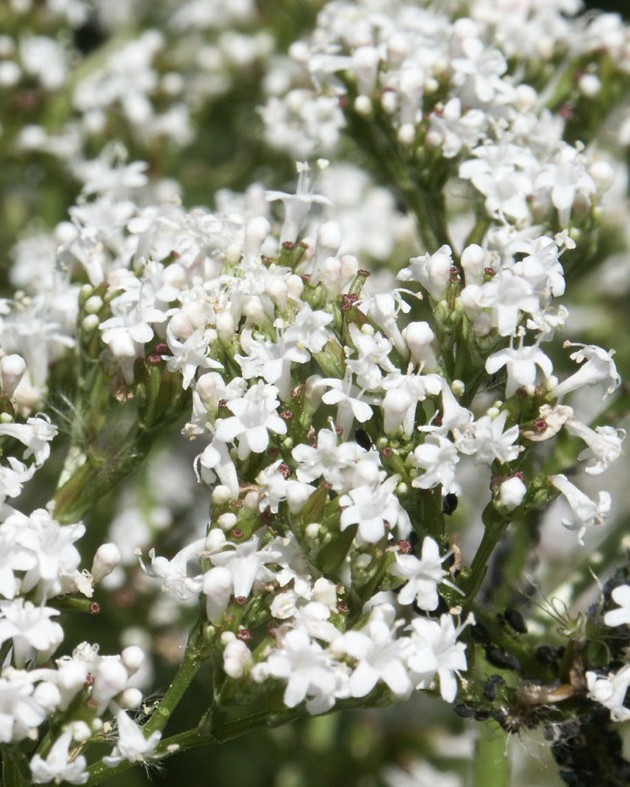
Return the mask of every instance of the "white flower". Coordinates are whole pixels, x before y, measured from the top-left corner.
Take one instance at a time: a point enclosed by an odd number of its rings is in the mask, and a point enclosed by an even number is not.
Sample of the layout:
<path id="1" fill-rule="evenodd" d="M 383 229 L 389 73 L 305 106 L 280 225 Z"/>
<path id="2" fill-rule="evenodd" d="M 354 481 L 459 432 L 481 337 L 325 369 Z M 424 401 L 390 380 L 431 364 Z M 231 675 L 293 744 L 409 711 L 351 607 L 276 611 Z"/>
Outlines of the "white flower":
<path id="1" fill-rule="evenodd" d="M 306 363 L 310 358 L 310 353 L 305 349 L 301 349 L 296 342 L 286 342 L 280 330 L 277 343 L 267 338 L 254 338 L 251 329 L 243 329 L 240 336 L 240 343 L 246 355 L 237 354 L 235 358 L 241 367 L 243 378 L 248 380 L 255 377 L 262 377 L 266 382 L 276 384 L 279 390 L 280 397 L 285 401 L 290 398 L 291 388 L 291 363 Z"/>
<path id="2" fill-rule="evenodd" d="M 410 531 L 411 525 L 408 514 L 400 504 L 394 492 L 399 480 L 397 476 L 393 476 L 374 487 L 364 485 L 351 490 L 339 499 L 342 510 L 340 521 L 340 527 L 342 531 L 353 524 L 358 524 L 358 541 L 365 543 L 375 543 L 381 539 L 389 529 L 397 526 L 400 537 L 404 538 Z"/>
<path id="3" fill-rule="evenodd" d="M 533 177 L 539 168 L 539 164 L 533 154 L 526 147 L 504 143 L 499 145 L 493 144 L 482 145 L 471 152 L 476 158 L 468 158 L 460 165 L 459 174 L 461 178 L 470 180 L 477 190 L 486 197 L 485 203 L 486 209 L 491 216 L 499 218 L 505 215 L 516 221 L 529 221 L 528 197 L 534 192 Z"/>
<path id="4" fill-rule="evenodd" d="M 439 427 L 432 423 L 425 426 L 419 426 L 418 430 L 422 432 L 429 432 L 439 435 L 446 436 L 449 431 L 455 432 L 459 430 L 466 429 L 468 424 L 473 420 L 473 413 L 459 403 L 448 381 L 438 375 L 427 375 L 422 378 L 427 384 L 427 393 L 434 394 L 434 383 L 439 380 L 441 389 L 442 405 L 440 412 Z"/>
<path id="5" fill-rule="evenodd" d="M 306 632 L 300 629 L 292 629 L 283 636 L 278 648 L 270 654 L 265 665 L 269 675 L 288 681 L 284 695 L 284 703 L 291 709 L 306 699 L 306 709 L 313 714 L 323 713 L 333 708 L 336 698 L 346 693 L 347 675 L 344 667 L 336 662 L 318 643 L 312 641 Z"/>
<path id="6" fill-rule="evenodd" d="M 613 359 L 614 351 L 606 351 L 597 346 L 569 342 L 565 342 L 564 347 L 579 347 L 580 349 L 570 355 L 571 359 L 582 365 L 578 371 L 555 387 L 552 391 L 553 395 L 560 398 L 568 393 L 588 385 L 602 384 L 607 386 L 604 397 L 611 395 L 622 382 Z"/>
<path id="7" fill-rule="evenodd" d="M 522 435 L 532 442 L 542 442 L 551 439 L 557 434 L 567 421 L 571 420 L 574 416 L 574 412 L 572 408 L 565 405 L 557 404 L 552 407 L 547 404 L 545 404 L 540 407 L 538 415 L 536 419 L 538 429 L 522 430 Z"/>
<path id="8" fill-rule="evenodd" d="M 95 584 L 100 582 L 104 578 L 113 572 L 121 562 L 122 558 L 118 547 L 115 543 L 110 542 L 101 544 L 94 555 L 91 571 L 92 578 Z"/>
<path id="9" fill-rule="evenodd" d="M 358 386 L 363 389 L 372 390 L 377 390 L 381 387 L 382 371 L 394 372 L 395 368 L 389 356 L 392 347 L 391 342 L 379 333 L 374 333 L 360 329 L 356 324 L 351 323 L 349 327 L 350 338 L 355 348 L 358 358 L 347 360 L 347 367 L 355 373 Z"/>
<path id="10" fill-rule="evenodd" d="M 99 716 L 110 704 L 112 700 L 128 688 L 129 678 L 129 672 L 119 656 L 105 656 L 99 658 L 97 663 L 93 665 L 91 672 L 93 679 L 90 699 Z"/>
<path id="11" fill-rule="evenodd" d="M 379 403 L 374 396 L 366 396 L 363 390 L 353 384 L 353 376 L 351 368 L 347 368 L 343 379 L 333 378 L 323 378 L 318 381 L 318 386 L 326 386 L 332 389 L 325 392 L 322 397 L 323 402 L 330 405 L 337 404 L 338 406 L 335 422 L 344 434 L 349 434 L 354 420 L 364 423 L 374 416 L 371 405 Z"/>
<path id="12" fill-rule="evenodd" d="M 223 667 L 226 674 L 233 678 L 241 678 L 251 668 L 253 661 L 251 652 L 243 640 L 237 639 L 233 634 L 226 644 L 223 653 Z"/>
<path id="13" fill-rule="evenodd" d="M 288 477 L 291 470 L 281 459 L 264 468 L 256 477 L 256 481 L 262 491 L 259 504 L 259 510 L 264 510 L 268 507 L 272 513 L 277 513 L 281 502 L 286 500 L 291 513 L 299 513 L 302 509 L 310 496 L 314 492 L 314 488 L 300 480 Z"/>
<path id="14" fill-rule="evenodd" d="M 433 254 L 428 253 L 411 259 L 411 265 L 399 271 L 398 278 L 402 281 L 415 281 L 419 283 L 427 290 L 434 301 L 439 302 L 446 296 L 446 291 L 450 281 L 451 269 L 454 264 L 451 247 L 445 245 Z"/>
<path id="15" fill-rule="evenodd" d="M 285 341 L 296 343 L 298 348 L 303 348 L 312 353 L 320 353 L 332 335 L 326 327 L 333 319 L 332 314 L 322 310 L 314 310 L 306 302 L 285 331 L 284 336 Z"/>
<path id="16" fill-rule="evenodd" d="M 416 688 L 428 688 L 437 674 L 440 681 L 440 692 L 443 699 L 448 702 L 453 702 L 457 693 L 457 683 L 455 676 L 459 670 L 467 670 L 467 663 L 465 652 L 466 646 L 456 640 L 463 629 L 472 619 L 471 617 L 462 625 L 456 628 L 450 615 L 442 614 L 439 622 L 425 618 L 417 618 L 412 621 L 410 628 L 413 647 L 408 657 L 408 662 Z"/>
<path id="17" fill-rule="evenodd" d="M 118 729 L 118 740 L 111 754 L 103 758 L 103 762 L 110 767 L 115 767 L 125 760 L 131 763 L 145 762 L 150 759 L 162 735 L 160 731 L 155 731 L 147 739 L 141 727 L 132 720 L 122 709 L 115 715 Z"/>
<path id="18" fill-rule="evenodd" d="M 489 374 L 495 374 L 505 365 L 507 372 L 506 397 L 511 397 L 520 387 L 529 388 L 535 385 L 537 377 L 537 367 L 541 370 L 546 380 L 553 374 L 553 366 L 551 361 L 537 345 L 526 347 L 521 344 L 518 348 L 508 347 L 494 353 L 487 358 L 485 368 Z"/>
<path id="19" fill-rule="evenodd" d="M 309 175 L 310 168 L 307 163 L 303 162 L 297 164 L 298 176 L 298 181 L 296 193 L 292 194 L 276 191 L 268 191 L 266 196 L 269 201 L 282 200 L 285 207 L 285 218 L 281 233 L 280 243 L 288 242 L 292 243 L 296 242 L 307 214 L 312 204 L 316 203 L 326 205 L 332 204 L 327 198 L 313 193 L 311 179 Z"/>
<path id="20" fill-rule="evenodd" d="M 612 598 L 620 607 L 609 611 L 604 615 L 604 623 L 608 626 L 613 627 L 630 624 L 630 585 L 620 585 L 613 589 L 611 594 Z"/>
<path id="21" fill-rule="evenodd" d="M 359 304 L 359 309 L 374 321 L 401 354 L 406 355 L 407 351 L 405 331 L 401 333 L 399 325 L 399 312 L 408 313 L 412 307 L 403 299 L 402 294 L 408 291 L 402 289 L 391 292 L 380 292 L 366 297 L 362 294 Z M 410 294 L 415 298 L 419 297 L 412 293 Z M 367 248 L 372 251 L 368 243 Z"/>
<path id="22" fill-rule="evenodd" d="M 569 420 L 565 427 L 568 432 L 584 440 L 588 447 L 577 456 L 581 462 L 586 459 L 590 460 L 584 471 L 594 476 L 603 473 L 609 465 L 618 459 L 622 452 L 622 444 L 626 434 L 624 430 L 615 428 L 611 426 L 597 426 L 594 430 L 575 420 Z"/>
<path id="23" fill-rule="evenodd" d="M 0 423 L 0 434 L 14 437 L 27 447 L 24 455 L 25 460 L 34 455 L 35 464 L 39 466 L 44 463 L 50 454 L 50 441 L 54 438 L 58 431 L 57 427 L 51 424 L 50 419 L 45 415 L 28 418 L 25 424 L 11 423 Z"/>
<path id="24" fill-rule="evenodd" d="M 222 484 L 229 489 L 232 498 L 238 498 L 239 490 L 238 474 L 229 452 L 227 444 L 215 436 L 200 455 L 196 456 L 194 467 L 198 480 L 202 480 L 210 486 L 214 485 L 217 476 Z"/>
<path id="25" fill-rule="evenodd" d="M 611 720 L 618 722 L 627 721 L 630 717 L 630 709 L 624 706 L 625 697 L 630 684 L 630 665 L 625 665 L 616 673 L 603 676 L 591 671 L 586 672 L 586 678 L 589 698 L 601 704 L 610 710 Z"/>
<path id="26" fill-rule="evenodd" d="M 216 338 L 216 333 L 211 329 L 199 328 L 194 331 L 182 341 L 176 337 L 169 322 L 167 329 L 167 340 L 171 355 L 164 356 L 169 371 L 182 373 L 182 385 L 185 390 L 189 387 L 198 369 L 223 369 L 222 364 L 209 356 L 210 345 L 212 340 Z"/>
<path id="27" fill-rule="evenodd" d="M 568 519 L 563 519 L 562 523 L 567 528 L 578 531 L 578 540 L 580 544 L 584 543 L 583 538 L 587 528 L 591 526 L 602 525 L 605 519 L 609 515 L 611 507 L 611 495 L 605 491 L 600 491 L 597 504 L 593 501 L 572 483 L 562 474 L 549 476 L 550 483 L 563 494 L 572 511 L 573 517 Z"/>
<path id="28" fill-rule="evenodd" d="M 456 436 L 456 444 L 459 451 L 467 455 L 474 455 L 476 464 L 486 464 L 490 465 L 496 460 L 504 463 L 513 461 L 520 455 L 521 447 L 514 444 L 519 435 L 519 428 L 516 424 L 504 432 L 504 428 L 509 415 L 508 410 L 503 410 L 495 419 L 487 415 L 482 417 L 468 426 L 461 434 Z"/>
<path id="29" fill-rule="evenodd" d="M 46 509 L 37 509 L 27 518 L 16 512 L 6 519 L 1 529 L 8 531 L 9 526 L 13 532 L 16 542 L 32 552 L 35 559 L 22 578 L 22 592 L 27 592 L 38 586 L 39 596 L 49 598 L 66 591 L 65 583 L 67 579 L 72 580 L 80 563 L 80 553 L 73 544 L 85 534 L 84 524 L 60 525 Z"/>
<path id="30" fill-rule="evenodd" d="M 395 435 L 400 428 L 408 439 L 414 431 L 417 406 L 419 402 L 423 401 L 430 395 L 435 396 L 440 392 L 442 385 L 442 378 L 436 374 L 401 374 L 396 372 L 386 376 L 383 380 L 383 387 L 386 392 L 381 405 L 384 421 L 384 432 L 389 435 Z"/>
<path id="31" fill-rule="evenodd" d="M 182 548 L 171 560 L 160 556 L 156 556 L 154 548 L 148 553 L 151 560 L 151 569 L 154 576 L 162 579 L 162 591 L 171 592 L 180 601 L 186 601 L 197 596 L 201 589 L 202 581 L 201 575 L 189 576 L 188 569 L 189 563 L 199 558 L 205 545 L 205 539 L 199 539 Z"/>
<path id="32" fill-rule="evenodd" d="M 434 610 L 438 607 L 439 599 L 437 589 L 438 585 L 445 581 L 448 574 L 440 565 L 451 553 L 441 558 L 438 545 L 431 537 L 427 536 L 423 540 L 421 560 L 410 554 L 396 554 L 396 564 L 389 569 L 391 574 L 408 580 L 398 592 L 398 600 L 400 604 L 407 605 L 416 602 L 420 609 L 430 611 Z M 449 586 L 454 587 L 451 583 L 446 582 Z"/>
<path id="33" fill-rule="evenodd" d="M 354 442 L 343 442 L 338 445 L 338 438 L 335 428 L 330 429 L 320 429 L 317 435 L 317 441 L 315 446 L 300 444 L 293 449 L 292 455 L 297 463 L 296 475 L 300 481 L 309 483 L 323 477 L 335 491 L 343 490 L 345 486 L 343 470 L 355 464 L 366 451 Z"/>
<path id="34" fill-rule="evenodd" d="M 166 319 L 166 315 L 152 304 L 148 303 L 135 302 L 125 299 L 121 296 L 112 302 L 112 307 L 119 305 L 114 316 L 102 322 L 99 327 L 102 332 L 102 339 L 120 364 L 126 383 L 130 385 L 133 381 L 133 370 L 135 359 L 141 357 L 144 351 L 144 345 L 150 341 L 155 334 L 151 323 L 160 323 Z"/>
<path id="35" fill-rule="evenodd" d="M 457 449 L 453 443 L 445 437 L 439 434 L 429 434 L 424 443 L 416 448 L 409 459 L 414 466 L 424 470 L 423 474 L 413 479 L 412 486 L 423 489 L 432 489 L 441 484 L 443 494 L 447 494 L 453 489 L 455 481 L 455 467 L 459 460 L 459 455 Z"/>
<path id="36" fill-rule="evenodd" d="M 349 631 L 333 644 L 335 652 L 345 652 L 358 661 L 349 681 L 350 693 L 352 697 L 365 697 L 372 691 L 379 679 L 383 681 L 395 696 L 399 698 L 408 697 L 411 693 L 413 686 L 404 662 L 404 654 L 407 643 L 406 638 L 396 639 L 395 633 L 385 620 L 372 618 L 365 627 L 359 631 Z"/>
<path id="37" fill-rule="evenodd" d="M 63 640 L 64 632 L 60 624 L 54 622 L 49 618 L 59 615 L 59 611 L 48 607 L 37 607 L 32 603 L 21 598 L 8 601 L 0 601 L 0 644 L 10 639 L 13 643 L 13 655 L 16 666 L 22 667 L 32 655 L 33 650 L 38 651 L 38 658 L 44 660 L 50 656 Z"/>
<path id="38" fill-rule="evenodd" d="M 16 497 L 20 495 L 24 484 L 32 478 L 37 468 L 34 464 L 28 467 L 14 457 L 10 456 L 6 458 L 10 467 L 0 465 L 0 504 L 8 497 Z"/>
<path id="39" fill-rule="evenodd" d="M 216 624 L 220 622 L 227 609 L 232 594 L 233 582 L 232 572 L 228 568 L 222 567 L 214 567 L 205 573 L 203 577 L 202 590 L 206 597 L 206 614 L 208 619 L 211 623 Z"/>
<path id="40" fill-rule="evenodd" d="M 228 569 L 231 575 L 232 592 L 236 598 L 248 598 L 255 582 L 268 582 L 274 578 L 274 573 L 265 567 L 267 563 L 277 563 L 281 558 L 281 553 L 270 544 L 260 549 L 260 536 L 256 535 L 242 544 L 225 543 L 220 551 L 210 553 L 210 559 L 214 566 Z"/>
<path id="41" fill-rule="evenodd" d="M 34 730 L 44 722 L 50 712 L 55 707 L 48 707 L 49 703 L 44 706 L 35 694 L 35 671 L 17 670 L 13 668 L 5 668 L 0 679 L 0 743 L 10 743 L 24 739 Z M 57 691 L 57 701 L 60 696 Z"/>
<path id="42" fill-rule="evenodd" d="M 435 340 L 435 334 L 429 325 L 426 321 L 410 322 L 402 331 L 402 336 L 414 362 L 419 365 L 422 370 L 435 370 L 437 362 L 434 350 L 432 345 Z"/>
<path id="43" fill-rule="evenodd" d="M 12 397 L 26 370 L 26 363 L 20 355 L 15 354 L 3 355 L 0 361 L 0 378 L 2 390 L 7 396 Z"/>
<path id="44" fill-rule="evenodd" d="M 277 413 L 278 404 L 278 387 L 259 381 L 247 391 L 243 397 L 232 399 L 226 403 L 226 407 L 234 413 L 233 417 L 217 419 L 215 436 L 218 441 L 231 442 L 238 437 L 238 456 L 241 461 L 247 458 L 251 452 L 261 454 L 267 450 L 269 443 L 269 431 L 282 435 L 287 433 L 287 425 Z"/>
<path id="45" fill-rule="evenodd" d="M 86 758 L 81 755 L 74 757 L 70 750 L 72 746 L 72 728 L 66 728 L 53 744 L 47 757 L 43 759 L 38 753 L 33 756 L 30 763 L 30 767 L 34 784 L 46 784 L 50 782 L 57 784 L 67 783 L 74 784 L 85 784 L 89 777 L 86 769 L 87 763 Z"/>
<path id="46" fill-rule="evenodd" d="M 590 202 L 590 195 L 596 192 L 596 184 L 587 170 L 585 163 L 585 158 L 576 148 L 564 143 L 559 148 L 553 161 L 546 163 L 536 177 L 535 182 L 536 189 L 543 189 L 551 192 L 551 200 L 558 213 L 559 222 L 562 227 L 567 227 L 573 205 L 578 194 L 588 206 Z"/>
<path id="47" fill-rule="evenodd" d="M 487 126 L 488 120 L 486 113 L 478 109 L 466 109 L 463 113 L 460 99 L 454 96 L 440 109 L 439 113 L 435 111 L 431 113 L 429 138 L 432 144 L 441 144 L 443 156 L 447 158 L 453 158 L 461 151 L 462 147 L 473 148 L 482 137 Z"/>

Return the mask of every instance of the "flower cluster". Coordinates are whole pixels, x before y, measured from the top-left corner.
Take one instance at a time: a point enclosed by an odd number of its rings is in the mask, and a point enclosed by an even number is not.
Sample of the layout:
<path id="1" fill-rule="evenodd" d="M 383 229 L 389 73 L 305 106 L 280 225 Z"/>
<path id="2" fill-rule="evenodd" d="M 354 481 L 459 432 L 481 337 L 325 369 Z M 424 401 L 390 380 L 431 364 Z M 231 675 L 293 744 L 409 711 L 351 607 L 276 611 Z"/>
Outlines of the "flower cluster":
<path id="1" fill-rule="evenodd" d="M 16 35 L 0 35 L 0 82 L 7 90 L 7 107 L 31 108 L 26 125 L 10 112 L 0 142 L 8 158 L 42 160 L 56 178 L 82 184 L 62 222 L 14 240 L 0 316 L 0 741 L 14 753 L 2 778 L 21 787 L 29 767 L 32 783 L 97 783 L 137 763 L 150 763 L 193 745 L 227 739 L 253 727 L 408 699 L 418 690 L 438 695 L 464 717 L 496 721 L 507 733 L 545 723 L 559 763 L 570 761 L 554 731 L 569 725 L 576 746 L 613 721 L 628 720 L 630 585 L 624 569 L 604 586 L 601 602 L 585 612 L 572 606 L 594 573 L 584 561 L 549 598 L 556 620 L 533 610 L 531 587 L 550 585 L 550 561 L 539 541 L 544 512 L 553 504 L 569 551 L 594 543 L 614 511 L 611 487 L 600 488 L 601 477 L 621 456 L 625 432 L 615 420 L 628 407 L 607 333 L 578 326 L 585 270 L 613 252 L 619 237 L 605 224 L 607 192 L 619 196 L 614 159 L 597 137 L 621 90 L 630 90 L 630 36 L 616 15 L 578 15 L 578 0 L 439 3 L 390 0 L 324 3 L 307 37 L 309 2 L 285 30 L 255 2 L 188 2 L 156 8 L 75 0 L 13 1 L 5 12 Z M 257 118 L 267 131 L 259 168 L 244 154 L 231 178 L 217 177 L 215 208 L 188 208 L 190 171 L 209 172 L 188 143 L 201 135 L 203 113 L 214 102 L 238 128 Z M 111 656 L 75 635 L 72 614 L 100 612 L 101 600 L 115 607 L 123 632 Z M 163 733 L 201 665 L 211 664 L 211 688 L 199 723 L 170 739 Z M 161 659 L 181 662 L 165 694 L 150 704 L 142 692 Z M 296 189 L 284 190 L 283 164 L 273 148 L 298 159 Z M 108 47 L 80 41 L 90 29 L 109 38 Z M 20 216 L 25 202 L 8 191 L 9 216 Z M 615 526 L 600 560 L 616 560 Z M 182 183 L 168 177 L 171 156 L 181 164 Z M 407 778 L 400 769 L 388 769 L 388 781 Z M 131 474 L 150 455 L 145 475 Z M 251 106 L 241 114 L 245 83 Z M 119 36 L 133 21 L 140 33 Z"/>

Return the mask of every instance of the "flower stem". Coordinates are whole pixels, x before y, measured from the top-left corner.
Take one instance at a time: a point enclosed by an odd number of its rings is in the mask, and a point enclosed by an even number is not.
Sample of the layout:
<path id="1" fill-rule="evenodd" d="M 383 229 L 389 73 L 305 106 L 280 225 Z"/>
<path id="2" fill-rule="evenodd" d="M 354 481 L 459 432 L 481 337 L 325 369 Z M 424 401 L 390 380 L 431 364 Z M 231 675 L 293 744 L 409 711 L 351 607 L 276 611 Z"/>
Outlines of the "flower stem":
<path id="1" fill-rule="evenodd" d="M 146 738 L 156 731 L 162 731 L 166 726 L 197 673 L 204 659 L 204 644 L 202 627 L 200 623 L 191 632 L 184 659 L 163 698 L 149 720 L 142 728 Z M 196 728 L 162 741 L 156 748 L 155 757 L 167 756 L 195 745 L 208 742 L 210 738 L 202 728 Z M 88 770 L 89 776 L 88 785 L 98 784 L 132 767 L 132 763 L 122 763 L 114 768 L 108 767 L 102 760 L 93 764 Z"/>
<path id="2" fill-rule="evenodd" d="M 495 548 L 504 535 L 509 524 L 509 520 L 504 519 L 498 515 L 491 502 L 484 511 L 482 517 L 485 527 L 483 537 L 475 555 L 467 576 L 462 583 L 462 588 L 466 594 L 465 608 L 469 609 L 481 587 L 486 574 L 488 564 Z"/>
<path id="3" fill-rule="evenodd" d="M 508 734 L 495 723 L 487 722 L 481 726 L 477 746 L 474 769 L 474 787 L 510 787 L 510 761 L 507 749 Z"/>

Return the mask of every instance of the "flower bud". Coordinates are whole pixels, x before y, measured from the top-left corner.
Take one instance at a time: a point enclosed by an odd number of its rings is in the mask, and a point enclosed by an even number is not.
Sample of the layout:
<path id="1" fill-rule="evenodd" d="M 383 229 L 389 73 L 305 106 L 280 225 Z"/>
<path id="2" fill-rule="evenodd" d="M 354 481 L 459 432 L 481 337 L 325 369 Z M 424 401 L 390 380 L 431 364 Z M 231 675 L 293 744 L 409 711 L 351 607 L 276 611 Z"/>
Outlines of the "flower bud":
<path id="1" fill-rule="evenodd" d="M 112 699 L 123 691 L 126 687 L 128 679 L 128 672 L 122 663 L 118 659 L 112 658 L 105 658 L 99 663 L 92 688 L 92 698 L 98 705 L 97 714 L 102 713 L 105 708 Z"/>
<path id="2" fill-rule="evenodd" d="M 435 369 L 437 365 L 437 360 L 431 344 L 435 339 L 435 335 L 428 323 L 424 321 L 420 321 L 411 323 L 403 329 L 402 334 L 408 347 L 414 362 L 429 370 Z"/>
<path id="3" fill-rule="evenodd" d="M 486 266 L 486 253 L 478 244 L 472 244 L 463 250 L 461 257 L 461 263 L 465 273 L 466 285 L 482 285 L 484 277 L 484 270 Z"/>
<path id="4" fill-rule="evenodd" d="M 123 650 L 121 654 L 121 661 L 127 670 L 129 675 L 135 674 L 145 662 L 145 655 L 143 649 L 136 645 L 130 645 Z"/>
<path id="5" fill-rule="evenodd" d="M 499 499 L 501 504 L 507 511 L 511 511 L 518 507 L 523 501 L 527 492 L 527 487 L 518 475 L 513 477 L 503 482 L 500 487 L 499 492 Z"/>
<path id="6" fill-rule="evenodd" d="M 136 688 L 128 688 L 122 692 L 122 693 L 118 698 L 118 704 L 125 709 L 133 709 L 137 708 L 141 705 L 143 697 L 142 692 Z"/>
<path id="7" fill-rule="evenodd" d="M 120 564 L 121 556 L 119 549 L 114 543 L 106 543 L 101 545 L 95 553 L 91 570 L 92 577 L 95 584 L 99 582 L 108 575 Z"/>
<path id="8" fill-rule="evenodd" d="M 223 344 L 229 344 L 235 334 L 235 320 L 229 312 L 220 312 L 216 318 L 216 328 L 219 339 Z"/>
<path id="9" fill-rule="evenodd" d="M 217 505 L 224 505 L 232 499 L 232 494 L 228 486 L 222 485 L 218 485 L 213 489 L 212 496 L 212 501 Z"/>
<path id="10" fill-rule="evenodd" d="M 271 229 L 269 221 L 263 217 L 254 217 L 247 222 L 244 235 L 244 246 L 243 253 L 246 261 L 259 256 L 264 242 L 269 234 Z"/>
<path id="11" fill-rule="evenodd" d="M 22 378 L 26 369 L 26 364 L 24 360 L 20 355 L 15 354 L 6 355 L 0 359 L 0 378 L 3 392 L 11 397 Z"/>

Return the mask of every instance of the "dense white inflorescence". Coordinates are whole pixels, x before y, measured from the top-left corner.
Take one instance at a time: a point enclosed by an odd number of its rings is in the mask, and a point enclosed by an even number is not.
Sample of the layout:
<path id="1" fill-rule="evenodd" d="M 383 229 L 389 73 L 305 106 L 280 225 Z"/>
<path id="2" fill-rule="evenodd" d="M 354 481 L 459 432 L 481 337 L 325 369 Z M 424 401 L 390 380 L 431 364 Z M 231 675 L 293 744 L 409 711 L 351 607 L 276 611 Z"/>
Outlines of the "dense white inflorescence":
<path id="1" fill-rule="evenodd" d="M 625 430 L 581 417 L 580 397 L 587 391 L 607 401 L 622 384 L 611 350 L 561 338 L 568 323 L 572 262 L 592 238 L 614 173 L 602 151 L 575 140 L 556 94 L 564 73 L 544 70 L 557 59 L 611 58 L 620 74 L 630 73 L 628 33 L 616 16 L 576 17 L 578 2 L 424 3 L 369 1 L 324 4 L 312 35 L 272 62 L 273 37 L 256 28 L 257 5 L 187 2 L 169 10 L 165 33 L 151 28 L 110 52 L 90 72 L 69 83 L 68 40 L 32 35 L 13 47 L 0 35 L 0 84 L 11 89 L 30 79 L 43 91 L 70 90 L 73 118 L 56 135 L 34 123 L 15 137 L 15 149 L 64 156 L 83 189 L 65 222 L 16 244 L 10 280 L 16 292 L 0 302 L 0 652 L 0 743 L 15 745 L 49 731 L 30 761 L 33 783 L 88 783 L 87 743 L 108 741 L 113 748 L 97 767 L 148 762 L 176 751 L 161 743 L 168 712 L 151 714 L 138 685 L 147 660 L 136 644 L 108 656 L 86 641 L 62 656 L 65 612 L 74 604 L 90 608 L 96 584 L 120 587 L 138 557 L 142 568 L 137 587 L 158 587 L 169 601 L 154 603 L 148 618 L 168 622 L 199 612 L 186 654 L 196 664 L 211 658 L 220 701 L 302 710 L 310 714 L 407 698 L 416 690 L 434 691 L 451 704 L 468 685 L 470 634 L 483 610 L 473 608 L 487 565 L 464 557 L 445 522 L 473 473 L 484 493 L 484 540 L 560 498 L 564 505 L 562 523 L 581 545 L 611 514 L 611 493 L 585 485 L 579 470 L 597 479 L 621 456 Z M 148 163 L 129 162 L 116 144 L 90 160 L 87 147 L 118 116 L 134 143 L 185 145 L 193 139 L 192 118 L 207 97 L 226 93 L 240 73 L 265 61 L 267 143 L 299 157 L 296 193 L 251 186 L 247 193 L 219 192 L 217 211 L 183 207 L 176 184 L 154 180 Z M 190 477 L 198 480 L 205 511 L 189 530 L 182 528 L 168 557 L 151 545 L 154 534 L 176 523 L 175 509 L 193 505 L 167 463 L 164 482 L 180 500 L 125 498 L 111 525 L 112 540 L 94 550 L 91 570 L 81 569 L 82 505 L 88 513 L 166 424 L 183 423 Z M 69 426 L 72 442 L 53 501 L 24 514 L 16 500 L 46 462 L 62 425 L 54 394 L 57 375 L 74 362 L 78 383 Z M 630 667 L 583 669 L 570 695 L 604 706 L 614 721 L 626 720 Z M 613 589 L 601 628 L 630 624 L 630 586 L 623 581 Z M 86 19 L 88 3 L 45 3 L 45 13 L 77 29 Z M 383 167 L 379 184 L 342 154 L 347 138 Z M 577 84 L 583 100 L 594 100 L 602 86 L 587 65 Z M 124 26 L 106 3 L 95 4 L 105 26 Z M 200 30 L 211 30 L 216 42 L 193 49 Z"/>

